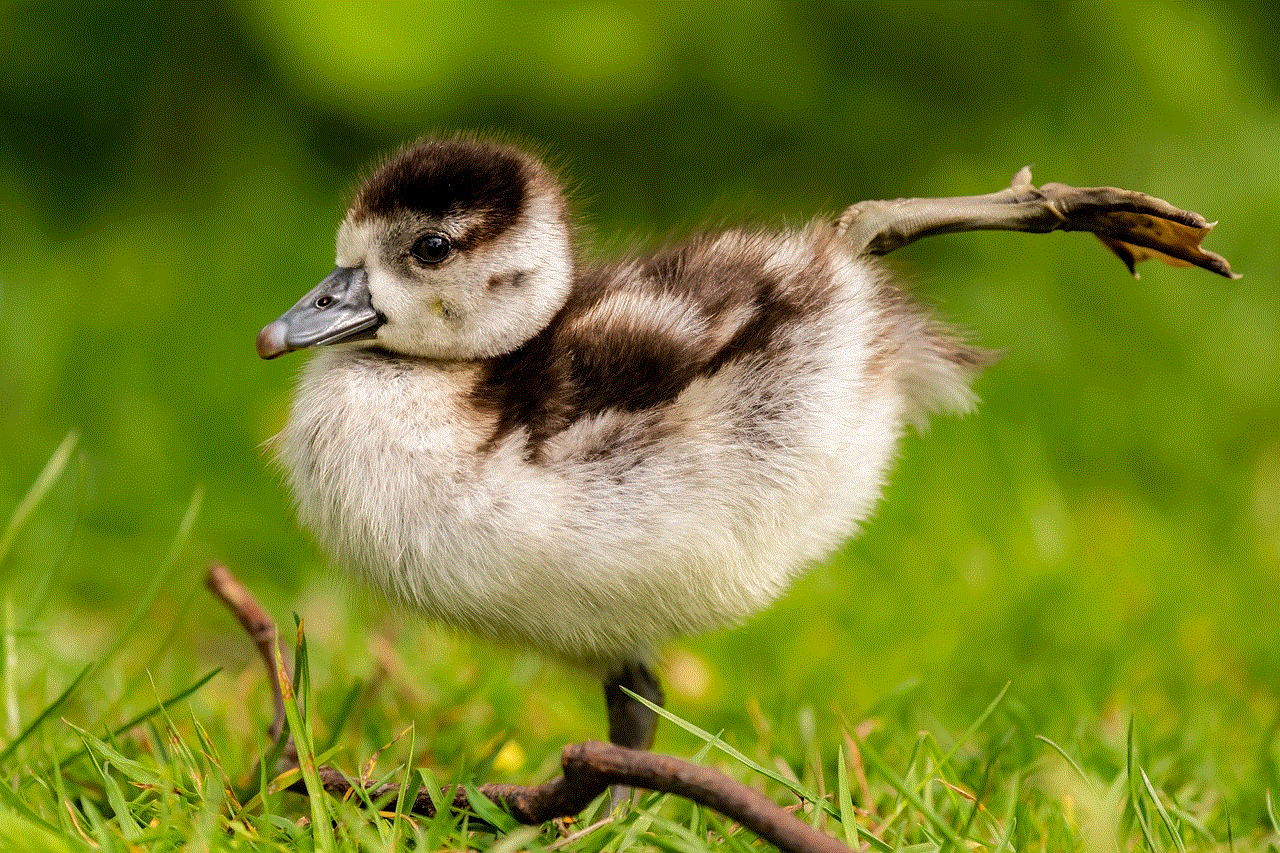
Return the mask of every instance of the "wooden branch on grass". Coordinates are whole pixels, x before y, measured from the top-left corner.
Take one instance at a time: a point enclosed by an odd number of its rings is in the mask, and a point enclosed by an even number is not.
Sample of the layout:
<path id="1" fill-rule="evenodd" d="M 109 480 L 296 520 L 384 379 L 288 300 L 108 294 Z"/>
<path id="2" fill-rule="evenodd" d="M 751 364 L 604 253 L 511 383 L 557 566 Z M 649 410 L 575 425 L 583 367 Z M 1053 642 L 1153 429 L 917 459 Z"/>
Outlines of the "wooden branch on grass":
<path id="1" fill-rule="evenodd" d="M 576 815 L 614 784 L 678 795 L 713 809 L 741 824 L 786 853 L 849 853 L 849 848 L 837 840 L 814 829 L 772 801 L 718 771 L 670 756 L 593 741 L 565 746 L 562 755 L 563 775 L 539 785 L 485 783 L 477 789 L 523 824 L 542 823 L 555 818 Z M 273 621 L 239 580 L 222 565 L 211 567 L 207 583 L 216 596 L 232 611 L 253 640 L 263 660 L 272 689 L 275 715 L 272 725 L 273 737 L 277 736 L 284 719 L 283 692 L 275 662 L 280 635 Z M 326 793 L 343 798 L 354 789 L 350 779 L 333 767 L 322 767 L 318 773 Z M 415 813 L 433 816 L 439 806 L 422 790 L 410 808 Z M 447 807 L 459 811 L 471 809 L 465 790 L 459 787 L 443 792 L 451 799 Z M 389 784 L 365 791 L 371 801 L 380 801 L 399 791 L 398 786 Z M 311 795 L 300 780 L 291 789 Z M 296 763 L 296 752 L 286 749 L 286 756 Z"/>
<path id="2" fill-rule="evenodd" d="M 280 737 L 285 725 L 284 699 L 280 683 L 276 675 L 276 661 L 281 660 L 288 667 L 288 659 L 276 624 L 248 590 L 225 566 L 214 564 L 210 568 L 206 578 L 206 587 L 231 610 L 256 646 L 269 675 L 269 682 L 272 692 L 274 714 L 269 733 L 273 741 Z"/>

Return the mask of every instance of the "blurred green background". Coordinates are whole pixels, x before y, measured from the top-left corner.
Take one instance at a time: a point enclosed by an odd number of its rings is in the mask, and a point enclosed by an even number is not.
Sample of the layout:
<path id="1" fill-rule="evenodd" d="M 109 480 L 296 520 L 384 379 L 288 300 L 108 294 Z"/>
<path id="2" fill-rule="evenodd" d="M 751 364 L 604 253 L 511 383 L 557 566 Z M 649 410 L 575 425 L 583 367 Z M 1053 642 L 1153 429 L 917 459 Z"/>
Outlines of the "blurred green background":
<path id="1" fill-rule="evenodd" d="M 457 668 L 497 697 L 476 730 L 504 727 L 548 742 L 603 733 L 596 685 L 526 656 L 450 638 L 349 595 L 293 523 L 287 496 L 260 445 L 280 427 L 302 355 L 264 364 L 254 354 L 255 333 L 328 271 L 345 192 L 378 156 L 423 133 L 472 128 L 540 145 L 571 181 L 590 256 L 607 258 L 713 222 L 797 223 L 865 198 L 991 192 L 1028 162 L 1039 180 L 1143 189 L 1223 222 L 1207 242 L 1246 276 L 1239 281 L 1146 264 L 1137 282 L 1093 240 L 1081 235 L 968 234 L 925 241 L 892 258 L 940 313 L 1008 354 L 979 381 L 980 412 L 909 437 L 879 514 L 837 559 L 812 571 L 780 605 L 742 629 L 676 644 L 668 664 L 673 708 L 705 726 L 744 734 L 807 704 L 857 714 L 911 681 L 925 713 L 962 728 L 1011 680 L 1010 702 L 1038 732 L 1070 733 L 1077 721 L 1200 717 L 1244 754 L 1269 753 L 1280 688 L 1280 294 L 1275 212 L 1280 208 L 1280 5 L 1257 3 L 676 3 L 4 2 L 0 12 L 0 519 L 7 516 L 67 431 L 81 432 L 78 460 L 16 544 L 2 581 L 21 615 L 32 580 L 53 570 L 57 591 L 38 628 L 70 669 L 102 648 L 158 565 L 194 490 L 204 488 L 203 511 L 159 602 L 156 625 L 182 624 L 149 665 L 175 672 L 226 664 L 225 703 L 243 702 L 231 680 L 253 651 L 197 583 L 209 559 L 227 560 L 283 617 L 295 609 L 353 673 L 372 670 L 369 638 L 380 631 L 441 680 L 403 713 L 429 717 Z"/>

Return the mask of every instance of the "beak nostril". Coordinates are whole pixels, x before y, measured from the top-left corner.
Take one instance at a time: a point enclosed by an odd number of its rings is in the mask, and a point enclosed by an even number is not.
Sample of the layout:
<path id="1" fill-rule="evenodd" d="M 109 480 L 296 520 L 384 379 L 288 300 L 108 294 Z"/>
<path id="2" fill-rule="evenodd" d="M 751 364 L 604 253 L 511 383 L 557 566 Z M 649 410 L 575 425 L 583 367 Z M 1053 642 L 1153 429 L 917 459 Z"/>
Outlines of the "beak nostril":
<path id="1" fill-rule="evenodd" d="M 373 339 L 383 320 L 371 304 L 364 269 L 336 267 L 333 271 L 301 298 L 265 330 L 259 338 L 259 353 L 268 358 L 298 349 Z"/>

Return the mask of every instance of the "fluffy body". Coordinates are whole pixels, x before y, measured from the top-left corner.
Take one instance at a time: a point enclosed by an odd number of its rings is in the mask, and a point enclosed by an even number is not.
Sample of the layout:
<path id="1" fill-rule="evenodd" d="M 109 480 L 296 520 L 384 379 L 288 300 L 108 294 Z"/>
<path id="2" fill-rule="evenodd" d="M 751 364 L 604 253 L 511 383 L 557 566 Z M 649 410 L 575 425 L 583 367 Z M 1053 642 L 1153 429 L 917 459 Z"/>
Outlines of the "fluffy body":
<path id="1" fill-rule="evenodd" d="M 852 254 L 828 224 L 775 233 L 729 230 L 647 258 L 583 269 L 574 260 L 565 206 L 554 179 L 535 159 L 498 145 L 456 141 L 424 143 L 400 153 L 367 181 L 338 233 L 338 265 L 366 267 L 373 304 L 387 319 L 372 342 L 326 348 L 307 364 L 278 447 L 301 517 L 338 565 L 351 568 L 393 597 L 443 623 L 499 641 L 523 644 L 605 673 L 650 657 L 665 640 L 737 623 L 776 600 L 807 565 L 836 549 L 871 512 L 905 426 L 936 409 L 964 410 L 973 402 L 967 383 L 984 358 L 930 319 L 871 260 Z M 517 192 L 478 191 L 461 201 L 440 188 L 447 158 L 503 164 L 479 173 L 518 182 Z M 447 262 L 428 268 L 406 259 L 404 246 L 424 228 L 442 229 L 461 247 Z"/>

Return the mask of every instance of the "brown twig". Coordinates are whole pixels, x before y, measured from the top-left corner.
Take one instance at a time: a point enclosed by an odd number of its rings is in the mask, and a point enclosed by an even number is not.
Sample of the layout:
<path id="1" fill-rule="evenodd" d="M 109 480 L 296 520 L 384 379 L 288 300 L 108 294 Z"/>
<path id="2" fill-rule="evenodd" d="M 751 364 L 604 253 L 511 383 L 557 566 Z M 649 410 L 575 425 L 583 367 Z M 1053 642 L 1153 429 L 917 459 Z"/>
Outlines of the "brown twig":
<path id="1" fill-rule="evenodd" d="M 563 775 L 540 785 L 484 784 L 478 791 L 507 810 L 517 821 L 527 824 L 542 823 L 558 817 L 576 815 L 613 785 L 621 785 L 675 794 L 715 810 L 731 818 L 787 853 L 850 853 L 849 848 L 832 837 L 815 830 L 767 798 L 718 771 L 665 755 L 594 741 L 566 746 L 562 753 Z M 258 647 L 271 681 L 276 711 L 273 734 L 284 721 L 283 694 L 276 675 L 275 650 L 280 641 L 277 627 L 251 594 L 224 566 L 216 565 L 209 570 L 208 587 L 232 610 Z M 325 792 L 343 798 L 354 790 L 346 776 L 332 767 L 322 767 L 319 773 Z M 451 809 L 462 811 L 470 808 L 465 789 L 457 787 L 444 792 Z M 438 805 L 422 790 L 410 808 L 415 813 L 434 816 Z M 399 791 L 398 785 L 388 784 L 364 791 L 371 801 L 379 801 Z M 309 794 L 301 780 L 292 789 Z"/>
<path id="2" fill-rule="evenodd" d="M 257 648 L 268 674 L 268 680 L 272 693 L 274 716 L 269 730 L 272 741 L 280 737 L 285 725 L 285 711 L 281 686 L 276 676 L 276 659 L 283 661 L 292 678 L 292 672 L 276 624 L 242 583 L 223 565 L 215 564 L 210 567 L 206 579 L 206 585 L 233 613 L 249 635 Z"/>

